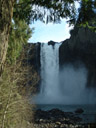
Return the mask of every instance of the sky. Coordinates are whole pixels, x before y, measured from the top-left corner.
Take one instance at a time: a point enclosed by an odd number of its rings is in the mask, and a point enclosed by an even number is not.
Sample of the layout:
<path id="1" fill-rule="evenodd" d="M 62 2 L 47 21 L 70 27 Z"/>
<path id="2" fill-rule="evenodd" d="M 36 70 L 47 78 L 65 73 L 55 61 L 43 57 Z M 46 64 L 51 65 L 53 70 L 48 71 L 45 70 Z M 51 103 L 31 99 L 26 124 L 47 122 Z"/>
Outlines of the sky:
<path id="1" fill-rule="evenodd" d="M 61 23 L 55 24 L 51 23 L 45 24 L 39 21 L 35 22 L 33 22 L 35 23 L 30 25 L 31 29 L 33 27 L 35 28 L 34 33 L 33 33 L 31 38 L 29 40 L 30 43 L 42 42 L 46 42 L 45 43 L 51 40 L 56 41 L 54 42 L 59 42 L 64 41 L 64 40 L 69 38 L 70 36 L 70 32 L 69 34 L 70 30 L 74 27 L 73 26 L 69 27 L 68 23 L 66 21 L 68 20 L 63 19 L 62 18 Z M 79 6 L 79 5 L 77 2 L 76 5 L 77 9 Z"/>
<path id="2" fill-rule="evenodd" d="M 41 23 L 43 22 L 38 21 L 33 24 L 30 25 L 31 29 L 33 26 L 35 29 L 33 34 L 29 41 L 30 43 L 34 42 L 32 43 L 41 42 L 47 42 L 51 40 L 58 42 L 60 42 L 70 37 L 69 31 L 74 27 L 71 26 L 70 28 L 69 26 L 64 19 L 63 21 L 62 19 L 61 23 L 55 24 L 51 23 L 47 24 Z"/>

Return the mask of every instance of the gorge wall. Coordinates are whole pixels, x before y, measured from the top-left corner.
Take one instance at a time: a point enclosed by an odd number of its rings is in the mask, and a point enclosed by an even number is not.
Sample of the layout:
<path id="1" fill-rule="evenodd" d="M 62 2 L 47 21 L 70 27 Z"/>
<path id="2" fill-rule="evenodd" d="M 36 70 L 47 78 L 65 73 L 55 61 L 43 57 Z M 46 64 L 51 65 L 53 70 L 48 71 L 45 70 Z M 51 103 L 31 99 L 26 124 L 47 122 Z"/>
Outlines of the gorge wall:
<path id="1" fill-rule="evenodd" d="M 83 63 L 87 69 L 88 71 L 87 82 L 86 86 L 89 87 L 96 87 L 96 33 L 93 32 L 87 28 L 75 28 L 75 29 L 71 31 L 71 35 L 70 39 L 65 40 L 60 47 L 59 52 L 59 60 L 61 67 L 65 64 L 72 63 L 76 66 L 78 66 L 82 61 Z"/>

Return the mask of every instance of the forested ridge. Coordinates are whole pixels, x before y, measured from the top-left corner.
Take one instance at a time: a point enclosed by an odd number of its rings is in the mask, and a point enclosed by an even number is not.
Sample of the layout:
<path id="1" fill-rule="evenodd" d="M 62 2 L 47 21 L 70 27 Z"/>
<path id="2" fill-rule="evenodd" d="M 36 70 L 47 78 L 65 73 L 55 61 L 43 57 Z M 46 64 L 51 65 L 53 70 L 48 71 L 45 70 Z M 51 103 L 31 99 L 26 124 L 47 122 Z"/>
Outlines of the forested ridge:
<path id="1" fill-rule="evenodd" d="M 31 113 L 32 111 L 32 107 L 28 102 L 28 95 L 30 95 L 30 91 L 26 89 L 27 82 L 31 80 L 32 80 L 31 86 L 32 90 L 34 90 L 34 86 L 38 83 L 39 77 L 36 71 L 35 70 L 34 66 L 27 65 L 27 50 L 29 49 L 28 45 L 28 41 L 30 37 L 34 34 L 34 28 L 30 29 L 29 24 L 39 20 L 45 23 L 52 22 L 56 23 L 60 23 L 61 18 L 67 18 L 70 25 L 73 25 L 79 27 L 81 26 L 86 28 L 86 27 L 90 29 L 95 32 L 96 32 L 96 0 L 48 0 L 18 0 L 0 0 L 0 127 L 3 128 L 19 128 L 19 127 L 23 128 L 27 128 L 29 124 L 32 120 L 33 113 Z M 77 13 L 75 4 L 75 1 L 79 2 L 81 6 L 80 6 L 77 17 Z M 29 78 L 27 77 L 28 73 L 28 71 L 32 71 Z M 33 49 L 34 51 L 34 46 Z"/>

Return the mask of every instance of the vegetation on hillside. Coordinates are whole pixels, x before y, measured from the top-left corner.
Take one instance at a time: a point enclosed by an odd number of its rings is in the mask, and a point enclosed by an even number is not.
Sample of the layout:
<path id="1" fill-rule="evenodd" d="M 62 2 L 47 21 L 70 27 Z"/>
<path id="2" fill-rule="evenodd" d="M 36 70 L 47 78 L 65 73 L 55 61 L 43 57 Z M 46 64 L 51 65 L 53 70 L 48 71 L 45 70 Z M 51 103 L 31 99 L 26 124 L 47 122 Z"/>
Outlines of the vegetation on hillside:
<path id="1" fill-rule="evenodd" d="M 96 32 L 96 0 L 95 1 L 91 0 L 82 0 L 80 6 L 79 11 L 79 15 L 77 19 L 76 24 L 82 26 L 82 27 L 86 27 L 90 29 L 95 32 Z"/>
<path id="2" fill-rule="evenodd" d="M 39 79 L 38 75 L 35 70 L 33 66 L 28 65 L 27 60 L 28 48 L 29 50 L 28 41 L 31 36 L 32 36 L 33 30 L 33 28 L 32 30 L 23 18 L 23 20 L 19 19 L 16 17 L 14 17 L 12 21 L 11 26 L 9 38 L 9 43 L 8 47 L 6 60 L 5 64 L 4 68 L 5 67 L 1 77 L 0 78 L 0 128 L 27 128 L 32 120 L 34 115 L 32 111 L 32 109 L 34 106 L 29 104 L 29 100 L 28 97 L 30 94 L 30 93 L 34 91 L 36 87 L 35 87 Z M 28 82 L 31 81 L 30 86 L 28 86 Z"/>
<path id="3" fill-rule="evenodd" d="M 28 96 L 34 91 L 36 87 L 35 87 L 38 82 L 39 78 L 38 75 L 34 69 L 34 67 L 27 64 L 27 55 L 28 46 L 25 47 L 27 47 L 25 50 L 23 47 L 22 53 L 19 57 L 15 63 L 16 64 L 11 64 L 11 65 L 7 63 L 4 69 L 4 71 L 0 80 L 0 127 L 3 128 L 27 128 L 32 121 L 34 114 L 32 110 L 34 106 L 29 104 L 29 101 Z M 32 81 L 30 85 L 31 86 L 28 86 L 28 82 L 31 81 Z"/>
<path id="4" fill-rule="evenodd" d="M 24 20 L 16 20 L 18 21 L 14 21 L 11 26 L 11 29 L 9 38 L 9 42 L 7 54 L 7 61 L 11 64 L 15 62 L 20 55 L 25 44 L 26 45 L 27 44 L 29 39 L 32 35 L 32 31 L 29 27 Z"/>
<path id="5" fill-rule="evenodd" d="M 22 78 L 21 74 L 15 71 L 16 67 L 7 67 L 3 73 L 2 78 L 2 80 L 0 82 L 0 127 L 3 128 L 17 128 L 21 127 L 22 128 L 26 128 L 28 120 L 29 122 L 30 120 L 28 119 L 32 118 L 32 112 L 31 107 L 28 103 L 28 102 L 27 98 L 19 94 L 18 87 L 19 86 L 21 85 L 19 85 L 17 86 L 18 79 L 21 77 L 22 80 Z M 17 74 L 18 73 L 18 78 L 17 76 L 16 78 Z"/>

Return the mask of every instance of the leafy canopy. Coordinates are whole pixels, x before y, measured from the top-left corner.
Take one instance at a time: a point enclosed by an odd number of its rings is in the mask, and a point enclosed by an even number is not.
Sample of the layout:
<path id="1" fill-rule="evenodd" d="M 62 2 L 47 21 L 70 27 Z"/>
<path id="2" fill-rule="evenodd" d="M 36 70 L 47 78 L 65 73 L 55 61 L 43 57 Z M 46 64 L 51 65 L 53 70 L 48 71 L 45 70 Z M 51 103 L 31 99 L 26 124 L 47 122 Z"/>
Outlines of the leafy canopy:
<path id="1" fill-rule="evenodd" d="M 76 23 L 82 25 L 84 26 L 82 27 L 86 27 L 86 26 L 94 30 L 96 30 L 96 0 L 92 1 L 94 0 L 82 0 L 81 3 L 81 5 L 79 9 L 79 15 Z"/>
<path id="2" fill-rule="evenodd" d="M 14 17 L 18 17 L 19 19 L 23 19 L 29 24 L 31 22 L 33 22 L 39 20 L 45 23 L 51 22 L 55 22 L 56 23 L 60 22 L 61 18 L 68 18 L 70 24 L 76 25 L 77 24 L 79 25 L 84 24 L 82 25 L 86 24 L 88 27 L 89 23 L 89 22 L 93 24 L 96 26 L 94 23 L 96 20 L 96 0 L 24 0 L 20 0 L 18 4 L 18 2 L 15 4 Z M 79 2 L 80 3 L 80 7 L 78 11 L 79 15 L 76 12 L 76 6 L 75 2 Z"/>
<path id="3" fill-rule="evenodd" d="M 50 22 L 55 22 L 55 23 L 60 21 L 62 17 L 63 18 L 67 18 L 71 17 L 70 18 L 74 17 L 76 9 L 75 8 L 75 4 L 74 0 L 23 0 L 23 3 L 21 0 L 20 2 L 15 4 L 14 17 L 19 17 L 21 19 L 25 19 L 27 23 L 30 23 L 30 21 L 34 21 L 39 20 L 47 23 Z"/>
<path id="4" fill-rule="evenodd" d="M 26 45 L 29 39 L 32 35 L 32 31 L 26 23 L 25 21 L 21 20 L 17 20 L 16 22 L 15 20 L 13 24 L 12 22 L 11 28 L 9 40 L 9 43 L 7 55 L 7 62 L 11 63 L 9 64 L 15 63 L 17 58 L 20 56 L 22 49 L 24 46 L 25 45 Z"/>

